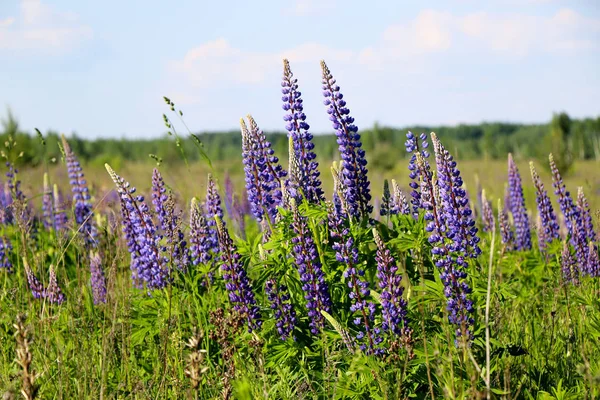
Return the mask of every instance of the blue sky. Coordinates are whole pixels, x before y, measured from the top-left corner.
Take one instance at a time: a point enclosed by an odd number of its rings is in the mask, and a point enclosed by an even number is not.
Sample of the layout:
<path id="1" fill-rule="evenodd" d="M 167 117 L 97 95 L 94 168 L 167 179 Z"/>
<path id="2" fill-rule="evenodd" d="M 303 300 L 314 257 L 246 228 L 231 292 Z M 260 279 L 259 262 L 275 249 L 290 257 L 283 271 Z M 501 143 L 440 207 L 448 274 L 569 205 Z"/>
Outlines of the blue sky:
<path id="1" fill-rule="evenodd" d="M 321 100 L 319 59 L 325 59 L 341 87 L 358 127 L 370 127 L 375 121 L 388 125 L 477 123 L 483 121 L 541 122 L 549 120 L 553 111 L 565 111 L 576 117 L 600 115 L 600 2 L 593 0 L 493 0 L 485 2 L 468 0 L 405 2 L 390 0 L 376 2 L 327 0 L 205 2 L 201 1 L 111 0 L 96 2 L 68 0 L 0 0 L 0 107 L 9 105 L 24 129 L 54 130 L 89 137 L 148 137 L 163 134 L 162 113 L 167 111 L 161 96 L 169 95 L 184 112 L 186 121 L 193 131 L 236 129 L 239 118 L 251 112 L 264 130 L 284 129 L 279 93 L 283 57 L 288 57 L 302 90 L 308 120 L 315 134 L 331 129 Z"/>

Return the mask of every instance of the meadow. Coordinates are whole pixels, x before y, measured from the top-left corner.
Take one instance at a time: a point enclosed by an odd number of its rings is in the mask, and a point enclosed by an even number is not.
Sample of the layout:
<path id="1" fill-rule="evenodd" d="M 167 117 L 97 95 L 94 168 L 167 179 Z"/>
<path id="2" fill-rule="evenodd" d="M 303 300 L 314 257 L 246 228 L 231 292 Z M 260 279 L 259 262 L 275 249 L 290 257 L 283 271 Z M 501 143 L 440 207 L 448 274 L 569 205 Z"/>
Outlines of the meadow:
<path id="1" fill-rule="evenodd" d="M 600 264 L 597 238 L 600 178 L 597 161 L 577 160 L 566 172 L 558 155 L 532 161 L 507 154 L 504 160 L 454 158 L 436 133 L 404 132 L 405 144 L 388 153 L 399 157 L 391 169 L 369 169 L 375 162 L 364 149 L 348 105 L 326 64 L 322 63 L 324 105 L 335 132 L 339 155 L 333 160 L 317 158 L 295 78 L 286 62 L 282 81 L 283 111 L 289 136 L 289 154 L 277 153 L 252 117 L 242 120 L 239 160 L 170 164 L 126 161 L 103 165 L 82 163 L 64 136 L 60 146 L 62 156 L 16 172 L 14 165 L 22 149 L 14 138 L 7 138 L 3 153 L 6 163 L 0 230 L 0 391 L 5 398 L 196 399 L 316 398 L 389 399 L 481 398 L 526 399 L 593 399 L 600 396 Z"/>

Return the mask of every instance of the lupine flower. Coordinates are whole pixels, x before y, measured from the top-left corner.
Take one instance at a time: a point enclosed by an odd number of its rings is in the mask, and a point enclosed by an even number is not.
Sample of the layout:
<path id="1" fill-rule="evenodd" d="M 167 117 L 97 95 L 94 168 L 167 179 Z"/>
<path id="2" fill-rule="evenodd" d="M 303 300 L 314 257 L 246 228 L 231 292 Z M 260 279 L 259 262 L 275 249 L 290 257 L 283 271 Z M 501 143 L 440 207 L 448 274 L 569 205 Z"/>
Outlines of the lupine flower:
<path id="1" fill-rule="evenodd" d="M 172 261 L 180 271 L 185 271 L 188 263 L 188 252 L 185 237 L 180 227 L 180 219 L 178 214 L 175 209 L 175 201 L 172 195 L 167 193 L 164 181 L 159 171 L 155 168 L 153 171 L 152 182 L 152 200 L 159 223 L 159 238 L 165 238 L 167 247 L 163 249 L 169 253 L 165 257 L 168 261 Z"/>
<path id="2" fill-rule="evenodd" d="M 216 223 L 215 216 L 222 220 L 223 226 L 225 226 L 225 222 L 223 220 L 223 213 L 221 205 L 221 199 L 215 182 L 210 173 L 208 176 L 207 184 L 206 203 L 205 202 L 207 225 L 208 225 L 211 238 L 211 251 L 217 256 L 219 248 L 218 239 L 218 234 L 216 230 Z"/>
<path id="3" fill-rule="evenodd" d="M 561 267 L 563 279 L 564 281 L 577 285 L 579 284 L 579 272 L 576 266 L 576 262 L 571 254 L 570 247 L 567 241 L 565 241 L 563 247 L 561 254 Z"/>
<path id="4" fill-rule="evenodd" d="M 226 288 L 229 295 L 229 299 L 233 306 L 234 310 L 238 312 L 246 320 L 249 333 L 260 328 L 262 324 L 260 311 L 255 299 L 251 284 L 243 265 L 239 254 L 236 247 L 224 226 L 220 218 L 216 217 L 216 225 L 217 229 L 221 255 L 220 259 Z"/>
<path id="5" fill-rule="evenodd" d="M 598 250 L 595 244 L 590 241 L 588 245 L 587 271 L 587 274 L 592 277 L 600 277 L 600 260 L 598 254 Z"/>
<path id="6" fill-rule="evenodd" d="M 525 202 L 520 174 L 511 154 L 509 152 L 508 159 L 508 186 L 510 203 L 508 205 L 514 221 L 516 235 L 515 236 L 515 250 L 527 250 L 531 249 L 531 237 L 528 214 L 525 206 Z"/>
<path id="7" fill-rule="evenodd" d="M 393 205 L 392 204 L 392 197 L 389 186 L 389 185 L 387 178 L 384 182 L 383 193 L 380 206 L 380 215 L 382 216 L 391 215 L 392 213 L 391 208 L 392 210 Z"/>
<path id="8" fill-rule="evenodd" d="M 427 137 L 424 132 L 420 134 L 418 140 L 410 130 L 406 135 L 407 139 L 405 143 L 406 152 L 411 153 L 411 157 L 408 164 L 409 174 L 411 181 L 409 185 L 412 189 L 411 194 L 411 201 L 414 218 L 417 218 L 419 210 L 424 208 L 422 203 L 419 179 L 420 180 L 421 173 L 427 175 L 422 178 L 426 180 L 431 180 L 431 169 L 428 161 L 427 160 L 431 154 L 426 150 L 428 147 Z M 417 167 L 416 161 L 417 153 L 423 160 L 423 171 Z"/>
<path id="9" fill-rule="evenodd" d="M 165 288 L 170 281 L 170 273 L 167 262 L 160 254 L 160 238 L 146 204 L 142 195 L 134 196 L 135 188 L 118 175 L 109 165 L 105 164 L 106 169 L 114 182 L 121 199 L 121 204 L 123 219 L 123 231 L 127 240 L 131 259 L 132 278 L 135 285 L 144 284 L 148 290 Z"/>
<path id="10" fill-rule="evenodd" d="M 292 201 L 292 229 L 295 235 L 292 239 L 294 262 L 299 274 L 305 296 L 311 332 L 316 335 L 322 330 L 324 321 L 321 311 L 330 312 L 332 306 L 328 288 L 319 258 L 316 246 L 307 224 L 305 217 L 301 216 L 294 201 Z"/>
<path id="11" fill-rule="evenodd" d="M 344 220 L 341 215 L 337 214 L 332 205 L 329 205 L 329 210 L 328 221 L 330 230 L 330 236 L 333 242 L 333 248 L 336 253 L 336 260 L 347 267 L 343 274 L 347 285 L 350 290 L 350 298 L 352 303 L 350 310 L 354 317 L 353 321 L 358 331 L 356 337 L 357 341 L 362 342 L 360 348 L 368 354 L 373 354 L 382 355 L 384 350 L 378 345 L 383 341 L 380 328 L 375 327 L 375 304 L 371 301 L 366 300 L 370 295 L 369 284 L 364 276 L 365 272 L 359 268 L 359 253 L 349 229 L 345 225 Z"/>
<path id="12" fill-rule="evenodd" d="M 276 327 L 281 339 L 285 341 L 289 336 L 295 339 L 292 333 L 296 325 L 296 313 L 290 301 L 290 296 L 286 286 L 284 285 L 278 285 L 274 279 L 269 279 L 265 284 L 265 292 L 270 303 L 270 307 L 273 311 L 276 322 Z"/>
<path id="13" fill-rule="evenodd" d="M 64 294 L 58 284 L 56 274 L 53 266 L 51 264 L 49 272 L 49 277 L 48 286 L 44 292 L 44 296 L 50 303 L 57 304 L 62 304 L 66 299 Z"/>
<path id="14" fill-rule="evenodd" d="M 540 227 L 538 241 L 539 250 L 543 252 L 546 249 L 547 243 L 551 243 L 554 240 L 559 238 L 559 229 L 556 216 L 554 212 L 553 207 L 545 189 L 544 185 L 536 171 L 533 162 L 530 162 L 530 168 L 533 182 L 536 189 L 536 199 L 540 220 Z"/>
<path id="15" fill-rule="evenodd" d="M 298 164 L 298 182 L 303 195 L 309 203 L 318 203 L 324 200 L 324 195 L 321 187 L 320 174 L 312 140 L 313 136 L 309 131 L 310 127 L 306 122 L 306 116 L 303 111 L 303 103 L 296 78 L 294 78 L 287 59 L 284 59 L 284 70 L 282 82 L 282 92 L 283 110 L 286 112 L 283 119 L 286 123 L 286 129 L 289 133 L 295 153 L 295 158 Z"/>
<path id="16" fill-rule="evenodd" d="M 400 188 L 396 180 L 392 179 L 392 204 L 389 212 L 393 215 L 401 214 L 406 215 L 410 214 L 410 207 L 407 200 L 405 195 Z"/>
<path id="17" fill-rule="evenodd" d="M 498 199 L 498 220 L 501 236 L 501 243 L 505 245 L 506 249 L 511 250 L 514 244 L 514 233 L 510 225 L 508 220 L 508 216 L 506 212 L 506 209 L 502 207 L 502 203 L 500 199 Z"/>
<path id="18" fill-rule="evenodd" d="M 50 189 L 48 174 L 44 172 L 43 181 L 43 187 L 42 208 L 43 216 L 42 221 L 46 229 L 51 229 L 54 227 L 53 204 L 52 190 Z"/>
<path id="19" fill-rule="evenodd" d="M 34 298 L 39 299 L 43 298 L 45 293 L 45 289 L 43 285 L 39 280 L 34 274 L 29 266 L 27 260 L 23 257 L 23 262 L 27 280 L 30 289 Z"/>
<path id="20" fill-rule="evenodd" d="M 202 213 L 201 207 L 198 203 L 197 199 L 193 198 L 191 203 L 190 212 L 190 232 L 189 236 L 192 264 L 195 266 L 208 263 L 212 258 L 212 240 L 206 219 Z"/>
<path id="21" fill-rule="evenodd" d="M 590 209 L 589 204 L 585 196 L 583 191 L 583 187 L 578 187 L 577 206 L 584 224 L 585 236 L 587 241 L 596 242 L 596 233 L 594 227 Z"/>
<path id="22" fill-rule="evenodd" d="M 12 206 L 12 198 L 9 186 L 9 182 L 5 182 L 2 186 L 1 184 L 3 190 L 0 193 L 0 223 L 4 225 L 8 225 L 13 223 L 11 204 Z"/>
<path id="23" fill-rule="evenodd" d="M 367 174 L 367 163 L 358 128 L 354 123 L 354 118 L 350 116 L 350 111 L 347 107 L 340 89 L 325 62 L 321 61 L 323 92 L 325 98 L 324 103 L 336 134 L 340 154 L 342 159 L 340 169 L 342 173 L 342 192 L 349 214 L 354 217 L 367 216 L 371 213 L 373 208 L 369 203 L 371 199 L 370 184 Z"/>
<path id="24" fill-rule="evenodd" d="M 67 222 L 68 222 L 63 198 L 58 187 L 55 183 L 53 186 L 53 203 L 54 225 L 54 229 L 58 232 L 65 230 L 67 227 Z"/>
<path id="25" fill-rule="evenodd" d="M 90 279 L 94 304 L 106 303 L 107 299 L 107 294 L 106 281 L 103 269 L 102 270 L 101 256 L 97 253 L 90 253 Z"/>
<path id="26" fill-rule="evenodd" d="M 84 238 L 86 244 L 93 247 L 97 247 L 97 228 L 94 222 L 92 206 L 90 201 L 91 197 L 87 185 L 81 166 L 76 156 L 72 151 L 65 137 L 62 135 L 62 141 L 69 178 L 72 189 L 74 209 L 75 222 L 81 227 L 80 231 Z"/>
<path id="27" fill-rule="evenodd" d="M 337 214 L 347 214 L 347 208 L 344 200 L 343 193 L 342 179 L 343 179 L 341 172 L 339 169 L 338 164 L 334 161 L 331 167 L 331 171 L 333 179 L 333 192 L 332 201 Z"/>
<path id="28" fill-rule="evenodd" d="M 13 265 L 10 259 L 10 255 L 13 249 L 12 245 L 8 237 L 4 236 L 0 236 L 0 269 L 3 269 L 10 273 L 12 272 Z"/>
<path id="29" fill-rule="evenodd" d="M 268 216 L 269 220 L 274 220 L 277 213 L 277 208 L 281 203 L 282 198 L 281 187 L 281 183 L 287 172 L 278 164 L 279 160 L 275 156 L 270 144 L 252 117 L 248 116 L 250 126 L 249 130 L 243 118 L 241 121 L 243 160 L 246 179 L 246 187 L 251 208 L 252 213 L 260 223 Z"/>
<path id="30" fill-rule="evenodd" d="M 586 237 L 586 226 L 581 213 L 566 188 L 556 165 L 552 154 L 549 154 L 549 160 L 555 192 L 558 198 L 558 201 L 565 223 L 571 243 L 575 249 L 575 255 L 580 273 L 586 274 L 588 262 L 588 251 Z"/>
<path id="31" fill-rule="evenodd" d="M 482 190 L 481 198 L 482 204 L 481 209 L 481 213 L 483 225 L 483 232 L 491 232 L 495 231 L 495 220 L 492 207 L 491 202 L 486 199 L 485 190 Z"/>
<path id="32" fill-rule="evenodd" d="M 381 290 L 382 316 L 383 318 L 382 327 L 384 331 L 403 336 L 410 337 L 412 333 L 408 323 L 407 312 L 407 304 L 403 297 L 402 275 L 398 273 L 398 267 L 396 262 L 390 251 L 386 246 L 376 229 L 372 229 L 377 249 L 376 254 L 378 285 Z"/>
<path id="33" fill-rule="evenodd" d="M 24 226 L 29 225 L 31 219 L 30 210 L 28 206 L 27 199 L 21 189 L 21 182 L 18 178 L 18 169 L 14 168 L 13 164 L 9 162 L 5 162 L 8 169 L 6 173 L 7 180 L 6 184 L 7 196 L 9 197 L 7 209 L 4 216 L 7 224 L 11 224 L 15 222 L 22 224 Z"/>
<path id="34" fill-rule="evenodd" d="M 438 218 L 445 223 L 445 228 L 432 234 L 429 239 L 434 245 L 433 251 L 436 266 L 442 270 L 440 277 L 445 287 L 444 294 L 448 300 L 447 305 L 449 322 L 458 326 L 455 334 L 468 340 L 473 336 L 470 327 L 475 322 L 471 316 L 473 312 L 473 303 L 467 296 L 472 292 L 466 281 L 467 276 L 466 269 L 468 267 L 467 258 L 475 258 L 482 253 L 478 245 L 479 239 L 466 194 L 460 173 L 452 156 L 443 146 L 434 133 L 431 134 L 436 159 L 439 193 Z M 449 240 L 447 244 L 443 238 L 442 234 Z"/>

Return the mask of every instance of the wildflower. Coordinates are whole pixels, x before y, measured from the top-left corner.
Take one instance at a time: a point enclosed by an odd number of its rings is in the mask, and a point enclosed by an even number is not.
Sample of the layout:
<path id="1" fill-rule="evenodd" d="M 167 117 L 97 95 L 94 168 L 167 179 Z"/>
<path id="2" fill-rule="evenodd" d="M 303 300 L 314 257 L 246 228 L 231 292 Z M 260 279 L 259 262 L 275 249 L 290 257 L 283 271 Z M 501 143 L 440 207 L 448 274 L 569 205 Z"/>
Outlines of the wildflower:
<path id="1" fill-rule="evenodd" d="M 4 236 L 0 236 L 0 269 L 4 269 L 9 273 L 11 273 L 13 269 L 13 266 L 10 258 L 13 248 L 11 243 L 8 237 Z"/>
<path id="2" fill-rule="evenodd" d="M 75 221 L 80 227 L 80 231 L 84 238 L 86 244 L 93 247 L 97 247 L 97 229 L 94 222 L 93 213 L 89 191 L 81 166 L 76 156 L 72 151 L 65 137 L 62 135 L 62 141 L 69 178 L 72 189 Z"/>
<path id="3" fill-rule="evenodd" d="M 483 230 L 485 232 L 491 232 L 495 231 L 495 220 L 492 207 L 491 202 L 486 199 L 485 190 L 482 190 L 481 197 L 482 206 L 481 207 L 482 212 Z"/>
<path id="4" fill-rule="evenodd" d="M 248 116 L 250 128 L 248 128 L 244 120 L 241 121 L 243 159 L 246 182 L 246 188 L 250 205 L 251 211 L 260 224 L 265 219 L 265 215 L 269 221 L 274 220 L 277 213 L 277 208 L 281 203 L 282 198 L 281 187 L 281 181 L 285 177 L 286 173 L 278 163 L 278 158 L 274 156 L 274 153 L 269 142 L 252 117 Z"/>
<path id="5" fill-rule="evenodd" d="M 359 253 L 349 229 L 344 225 L 344 221 L 340 215 L 336 213 L 333 207 L 329 204 L 329 214 L 328 218 L 331 238 L 334 242 L 333 247 L 336 253 L 336 257 L 337 261 L 347 266 L 343 276 L 350 291 L 350 298 L 352 303 L 350 310 L 354 317 L 353 321 L 359 331 L 355 338 L 360 342 L 364 342 L 359 347 L 368 354 L 375 354 L 379 355 L 383 354 L 383 350 L 379 345 L 382 341 L 381 332 L 380 328 L 375 327 L 375 304 L 371 301 L 366 300 L 370 295 L 369 284 L 364 276 L 365 271 L 359 268 Z"/>
<path id="6" fill-rule="evenodd" d="M 306 121 L 306 116 L 303 110 L 303 101 L 301 98 L 301 93 L 298 89 L 297 79 L 293 77 L 288 60 L 284 59 L 284 70 L 282 82 L 282 92 L 283 110 L 286 112 L 283 119 L 286 123 L 286 128 L 292 141 L 292 146 L 297 164 L 298 179 L 298 183 L 303 195 L 309 203 L 318 203 L 324 200 L 324 195 L 321 187 L 320 174 L 312 140 L 313 136 L 309 131 L 310 127 Z"/>
<path id="7" fill-rule="evenodd" d="M 576 266 L 576 262 L 571 254 L 570 247 L 565 240 L 561 254 L 561 266 L 563 278 L 564 282 L 569 282 L 575 285 L 579 285 L 579 272 Z"/>
<path id="8" fill-rule="evenodd" d="M 472 335 L 470 328 L 474 322 L 471 316 L 474 310 L 472 301 L 468 297 L 472 290 L 466 281 L 467 276 L 468 258 L 474 258 L 481 254 L 475 221 L 471 218 L 472 214 L 460 174 L 455 162 L 450 154 L 443 146 L 434 133 L 431 134 L 434 147 L 438 175 L 437 186 L 439 190 L 439 201 L 435 202 L 439 222 L 435 223 L 438 227 L 429 238 L 434 244 L 433 252 L 436 266 L 441 269 L 440 277 L 445 287 L 444 293 L 447 298 L 447 307 L 449 322 L 457 326 L 456 335 L 469 340 Z M 447 238 L 449 242 L 444 241 L 443 236 Z M 423 159 L 419 157 L 421 165 Z"/>
<path id="9" fill-rule="evenodd" d="M 165 288 L 170 280 L 168 265 L 160 254 L 160 237 L 149 212 L 149 208 L 144 201 L 144 197 L 140 195 L 135 196 L 135 188 L 118 175 L 109 165 L 105 164 L 106 169 L 114 182 L 121 199 L 121 207 L 123 219 L 123 229 L 128 245 L 131 259 L 132 278 L 137 287 L 144 283 L 148 290 Z"/>
<path id="10" fill-rule="evenodd" d="M 204 216 L 196 198 L 193 198 L 191 203 L 190 212 L 190 233 L 189 237 L 192 263 L 195 266 L 208 263 L 212 258 L 211 252 L 212 248 L 212 240 L 207 222 Z"/>
<path id="11" fill-rule="evenodd" d="M 292 239 L 292 248 L 294 259 L 294 263 L 298 271 L 307 303 L 306 307 L 308 311 L 309 323 L 312 333 L 316 335 L 320 332 L 323 327 L 324 320 L 321 311 L 330 312 L 332 306 L 328 288 L 319 258 L 316 246 L 307 224 L 305 217 L 301 216 L 294 201 L 292 201 L 292 229 L 295 235 Z"/>
<path id="12" fill-rule="evenodd" d="M 396 180 L 392 179 L 392 195 L 390 213 L 393 215 L 399 214 L 406 215 L 410 214 L 410 207 L 406 198 L 406 197 L 400 188 Z"/>
<path id="13" fill-rule="evenodd" d="M 531 249 L 531 238 L 528 214 L 525 206 L 525 202 L 520 174 L 511 154 L 509 152 L 508 159 L 508 181 L 509 199 L 510 201 L 507 205 L 513 217 L 516 235 L 515 238 L 515 248 L 518 250 L 527 250 Z"/>
<path id="14" fill-rule="evenodd" d="M 43 181 L 42 211 L 43 212 L 42 221 L 46 229 L 52 229 L 54 226 L 53 206 L 53 202 L 52 191 L 49 184 L 48 174 L 44 172 Z"/>
<path id="15" fill-rule="evenodd" d="M 413 133 L 409 131 L 406 135 L 407 139 L 405 143 L 406 152 L 411 153 L 411 157 L 408 164 L 409 174 L 411 181 L 409 185 L 412 189 L 411 194 L 411 200 L 413 215 L 417 219 L 419 209 L 424 209 L 419 181 L 421 178 L 425 180 L 431 180 L 431 168 L 427 160 L 431 154 L 427 151 L 428 145 L 426 133 L 420 133 L 418 140 Z M 417 163 L 417 154 L 423 159 L 423 168 L 418 168 Z"/>
<path id="16" fill-rule="evenodd" d="M 57 185 L 55 183 L 53 186 L 53 203 L 54 225 L 54 229 L 58 232 L 65 230 L 67 227 L 67 223 L 68 221 L 65 209 L 64 201 L 62 195 L 59 190 Z"/>
<path id="17" fill-rule="evenodd" d="M 369 203 L 371 199 L 370 184 L 367 174 L 367 163 L 358 128 L 354 123 L 354 118 L 350 116 L 350 111 L 347 107 L 340 89 L 325 62 L 321 61 L 323 92 L 325 105 L 337 137 L 338 146 L 342 161 L 340 167 L 342 174 L 342 192 L 349 214 L 354 217 L 367 216 L 372 212 L 372 207 Z"/>
<path id="18" fill-rule="evenodd" d="M 411 336 L 412 332 L 408 324 L 407 311 L 407 304 L 403 297 L 402 275 L 398 273 L 398 267 L 396 262 L 390 251 L 386 246 L 376 229 L 372 229 L 377 249 L 376 254 L 378 285 L 381 290 L 382 313 L 383 319 L 382 327 L 385 332 L 390 332 L 396 335 Z"/>
<path id="19" fill-rule="evenodd" d="M 106 303 L 107 299 L 107 294 L 106 281 L 103 269 L 102 270 L 101 256 L 97 253 L 90 253 L 90 279 L 94 304 Z"/>
<path id="20" fill-rule="evenodd" d="M 501 243 L 505 245 L 506 249 L 512 249 L 514 242 L 514 233 L 512 229 L 509 224 L 508 217 L 505 208 L 502 207 L 501 199 L 498 199 L 498 220 L 501 236 Z"/>
<path id="21" fill-rule="evenodd" d="M 533 162 L 530 162 L 530 168 L 533 182 L 536 189 L 536 199 L 540 220 L 540 226 L 538 244 L 540 251 L 544 251 L 548 242 L 549 244 L 554 240 L 559 238 L 559 229 L 556 216 L 554 212 L 553 207 L 542 182 L 534 167 Z"/>
<path id="22" fill-rule="evenodd" d="M 253 293 L 251 284 L 243 265 L 239 254 L 236 247 L 219 217 L 215 217 L 221 255 L 220 259 L 225 285 L 229 295 L 229 299 L 233 306 L 234 310 L 238 312 L 242 318 L 246 318 L 248 332 L 259 329 L 262 324 L 261 315 Z"/>
<path id="23" fill-rule="evenodd" d="M 273 310 L 276 321 L 276 327 L 281 339 L 285 341 L 289 337 L 293 337 L 292 333 L 296 324 L 296 313 L 290 301 L 290 296 L 286 286 L 284 285 L 278 285 L 274 279 L 269 279 L 265 284 L 265 292 L 270 303 L 271 303 L 270 308 Z"/>
<path id="24" fill-rule="evenodd" d="M 65 300 L 65 296 L 62 291 L 57 282 L 56 274 L 53 265 L 50 266 L 48 287 L 46 289 L 44 293 L 44 297 L 51 303 L 56 304 L 62 304 Z"/>
<path id="25" fill-rule="evenodd" d="M 392 214 L 391 210 L 393 206 L 392 203 L 392 197 L 389 186 L 389 185 L 387 178 L 384 182 L 383 193 L 381 201 L 380 210 L 380 215 L 383 216 L 390 215 Z"/>
<path id="26" fill-rule="evenodd" d="M 596 234 L 594 229 L 593 222 L 590 209 L 589 204 L 585 196 L 583 191 L 583 187 L 578 187 L 577 206 L 578 210 L 581 215 L 582 223 L 583 221 L 584 227 L 585 237 L 587 241 L 596 242 Z"/>
<path id="27" fill-rule="evenodd" d="M 28 284 L 34 298 L 39 299 L 43 297 L 45 293 L 45 289 L 43 285 L 39 280 L 34 274 L 31 269 L 26 259 L 23 257 L 23 262 L 27 280 Z"/>
<path id="28" fill-rule="evenodd" d="M 223 218 L 223 213 L 221 205 L 221 199 L 217 189 L 216 184 L 210 173 L 208 179 L 206 199 L 206 204 L 205 202 L 207 224 L 209 228 L 211 250 L 215 256 L 218 254 L 219 247 L 218 240 L 218 235 L 216 229 L 216 223 L 215 216 L 222 220 Z M 224 227 L 226 222 L 222 221 Z"/>

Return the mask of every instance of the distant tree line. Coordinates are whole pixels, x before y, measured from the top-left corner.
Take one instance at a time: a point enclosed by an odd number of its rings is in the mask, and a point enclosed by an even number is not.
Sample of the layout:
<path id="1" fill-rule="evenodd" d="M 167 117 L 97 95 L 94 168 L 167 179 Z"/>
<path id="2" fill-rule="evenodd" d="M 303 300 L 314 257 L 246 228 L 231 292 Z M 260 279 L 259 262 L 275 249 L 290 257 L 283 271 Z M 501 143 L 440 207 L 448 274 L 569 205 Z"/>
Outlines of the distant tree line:
<path id="1" fill-rule="evenodd" d="M 566 170 L 573 161 L 584 159 L 600 159 L 600 118 L 572 119 L 565 113 L 554 114 L 551 122 L 544 124 L 495 123 L 465 124 L 454 126 L 417 126 L 398 128 L 376 125 L 367 129 L 361 129 L 362 141 L 372 168 L 387 170 L 393 168 L 400 159 L 407 157 L 404 146 L 406 132 L 411 131 L 415 133 L 434 131 L 458 159 L 503 159 L 510 151 L 516 159 L 529 158 L 545 158 L 550 151 L 560 160 L 562 169 Z M 190 136 L 180 137 L 180 146 L 176 145 L 175 136 L 166 134 L 162 137 L 150 139 L 86 139 L 74 134 L 68 137 L 71 147 L 83 162 L 102 164 L 106 162 L 118 165 L 124 161 L 153 162 L 151 154 L 166 163 L 183 163 L 182 151 L 189 163 L 200 160 L 197 141 Z M 11 113 L 4 119 L 1 136 L 4 143 L 8 135 L 13 135 L 18 145 L 14 152 L 21 155 L 14 161 L 19 165 L 35 166 L 53 158 L 57 159 L 61 156 L 59 147 L 60 137 L 57 132 L 22 132 Z M 241 134 L 237 131 L 205 132 L 196 134 L 209 158 L 214 162 L 231 162 L 234 168 L 241 156 Z M 315 148 L 320 161 L 338 159 L 337 144 L 332 133 L 314 136 Z M 288 148 L 287 135 L 283 132 L 269 132 L 267 137 L 272 143 L 277 155 L 286 160 Z"/>

